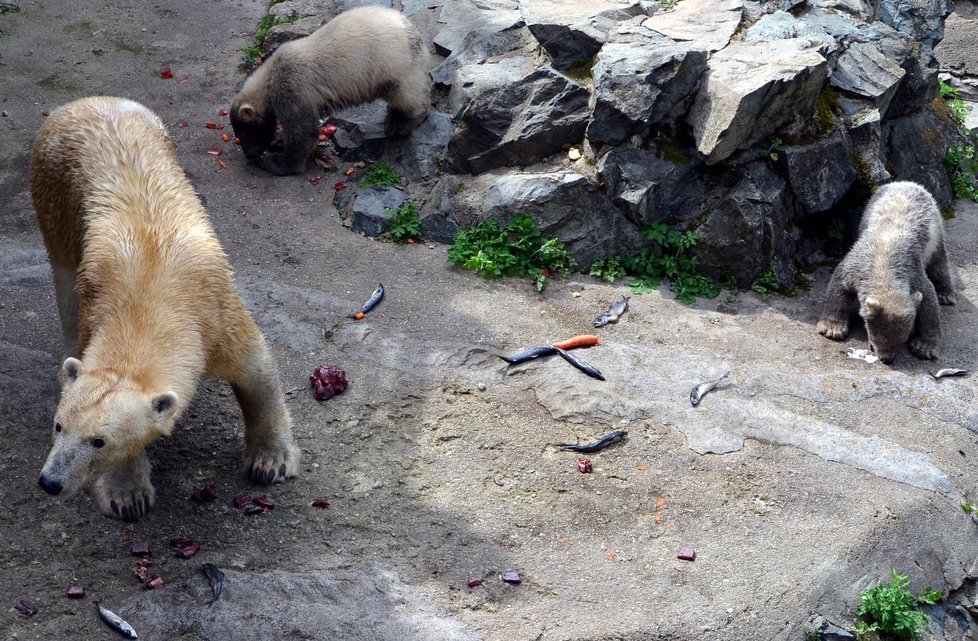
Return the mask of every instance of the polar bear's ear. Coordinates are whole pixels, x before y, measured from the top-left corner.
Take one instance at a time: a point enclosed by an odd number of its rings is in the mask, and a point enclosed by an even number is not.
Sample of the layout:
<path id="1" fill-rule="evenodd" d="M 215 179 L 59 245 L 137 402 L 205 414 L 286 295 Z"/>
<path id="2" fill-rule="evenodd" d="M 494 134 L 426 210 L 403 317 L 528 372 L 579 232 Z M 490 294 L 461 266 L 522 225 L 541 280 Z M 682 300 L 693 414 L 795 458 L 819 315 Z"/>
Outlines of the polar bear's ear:
<path id="1" fill-rule="evenodd" d="M 913 304 L 914 308 L 919 308 L 920 305 L 923 299 L 923 294 L 919 291 L 914 291 L 911 295 L 911 300 Z"/>
<path id="2" fill-rule="evenodd" d="M 257 117 L 257 111 L 253 105 L 249 103 L 244 103 L 238 107 L 238 114 L 241 119 L 247 122 L 253 122 Z"/>
<path id="3" fill-rule="evenodd" d="M 881 303 L 878 299 L 871 297 L 867 297 L 863 304 L 863 316 L 866 318 L 874 318 L 881 313 L 883 307 Z"/>
<path id="4" fill-rule="evenodd" d="M 159 420 L 169 418 L 176 410 L 178 401 L 178 397 L 176 393 L 171 391 L 167 391 L 154 395 L 151 400 L 152 409 Z"/>
<path id="5" fill-rule="evenodd" d="M 80 374 L 82 363 L 77 358 L 71 357 L 67 357 L 63 363 L 62 370 L 63 383 L 66 385 L 73 383 L 77 379 Z"/>

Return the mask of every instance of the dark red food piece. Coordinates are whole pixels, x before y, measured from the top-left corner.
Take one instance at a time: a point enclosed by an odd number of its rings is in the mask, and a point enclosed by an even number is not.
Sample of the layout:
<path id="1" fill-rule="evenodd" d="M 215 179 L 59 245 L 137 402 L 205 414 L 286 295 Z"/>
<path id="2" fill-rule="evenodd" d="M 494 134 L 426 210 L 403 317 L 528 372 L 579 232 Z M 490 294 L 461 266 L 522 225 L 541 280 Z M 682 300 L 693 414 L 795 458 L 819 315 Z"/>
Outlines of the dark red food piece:
<path id="1" fill-rule="evenodd" d="M 85 597 L 85 588 L 82 586 L 70 586 L 66 592 L 66 597 L 73 599 L 80 599 Z"/>
<path id="2" fill-rule="evenodd" d="M 161 70 L 160 77 L 163 79 L 168 79 L 173 78 L 174 74 L 170 68 L 167 68 L 162 71 Z"/>
<path id="3" fill-rule="evenodd" d="M 26 617 L 30 617 L 38 613 L 38 608 L 34 604 L 29 601 L 22 599 L 15 605 L 15 609 Z"/>
<path id="4" fill-rule="evenodd" d="M 135 556 L 144 557 L 148 556 L 151 552 L 150 547 L 148 542 L 141 542 L 133 545 L 131 549 L 131 555 Z"/>
<path id="5" fill-rule="evenodd" d="M 693 548 L 687 547 L 683 547 L 678 550 L 677 554 L 677 558 L 680 560 L 691 561 L 689 562 L 695 561 L 696 557 L 696 552 Z"/>
<path id="6" fill-rule="evenodd" d="M 244 514 L 249 515 L 259 514 L 267 511 L 260 506 L 252 504 L 248 506 L 244 509 Z"/>
<path id="7" fill-rule="evenodd" d="M 326 509 L 331 508 L 330 504 L 328 500 L 324 498 L 317 498 L 312 502 L 312 506 L 319 508 Z"/>
<path id="8" fill-rule="evenodd" d="M 190 498 L 196 502 L 213 502 L 217 500 L 218 496 L 218 489 L 216 485 L 208 485 L 196 488 L 191 493 Z"/>
<path id="9" fill-rule="evenodd" d="M 137 579 L 140 583 L 146 583 L 149 579 L 149 573 L 147 567 L 142 565 L 138 565 L 135 571 L 135 575 Z"/>
<path id="10" fill-rule="evenodd" d="M 250 494 L 242 494 L 235 497 L 233 501 L 233 506 L 239 509 L 244 508 L 252 504 L 253 498 Z"/>
<path id="11" fill-rule="evenodd" d="M 211 129 L 220 130 L 225 128 L 223 124 L 211 121 L 207 121 L 205 125 L 206 128 Z"/>
<path id="12" fill-rule="evenodd" d="M 328 365 L 319 365 L 310 377 L 310 381 L 313 388 L 316 400 L 326 400 L 337 394 L 346 390 L 348 385 L 345 373 L 342 369 L 336 366 Z"/>
<path id="13" fill-rule="evenodd" d="M 188 537 L 182 536 L 179 536 L 171 538 L 170 543 L 171 546 L 180 548 L 185 547 L 192 544 L 193 540 Z"/>
<path id="14" fill-rule="evenodd" d="M 200 545 L 196 543 L 192 543 L 180 548 L 174 555 L 178 558 L 189 559 L 196 555 L 200 549 Z"/>
<path id="15" fill-rule="evenodd" d="M 508 570 L 501 574 L 501 580 L 507 583 L 514 584 L 520 584 L 522 580 L 520 575 L 516 571 L 512 570 Z"/>
<path id="16" fill-rule="evenodd" d="M 273 500 L 264 496 L 258 496 L 253 498 L 254 505 L 258 506 L 264 509 L 269 510 L 274 509 L 274 505 L 275 505 Z"/>
<path id="17" fill-rule="evenodd" d="M 222 109 L 218 112 L 221 117 L 227 117 L 229 114 L 229 110 L 227 109 Z"/>
<path id="18" fill-rule="evenodd" d="M 583 474 L 591 473 L 593 470 L 593 466 L 591 460 L 587 458 L 580 458 L 577 463 L 578 470 Z"/>
<path id="19" fill-rule="evenodd" d="M 338 181 L 334 186 L 335 191 L 339 192 L 347 188 L 347 184 L 343 181 Z"/>
<path id="20" fill-rule="evenodd" d="M 180 128 L 184 128 L 188 126 L 189 126 L 189 122 L 185 120 L 180 120 L 182 121 L 179 121 L 178 125 Z"/>
<path id="21" fill-rule="evenodd" d="M 326 125 L 321 128 L 320 137 L 321 140 L 326 140 L 330 138 L 334 135 L 338 128 L 334 125 Z"/>
<path id="22" fill-rule="evenodd" d="M 154 576 L 145 581 L 145 587 L 148 589 L 156 589 L 161 587 L 165 584 L 162 578 L 158 576 Z"/>
<path id="23" fill-rule="evenodd" d="M 469 579 L 467 583 L 467 587 L 470 588 L 481 586 L 484 580 L 480 579 L 476 578 L 477 579 Z"/>

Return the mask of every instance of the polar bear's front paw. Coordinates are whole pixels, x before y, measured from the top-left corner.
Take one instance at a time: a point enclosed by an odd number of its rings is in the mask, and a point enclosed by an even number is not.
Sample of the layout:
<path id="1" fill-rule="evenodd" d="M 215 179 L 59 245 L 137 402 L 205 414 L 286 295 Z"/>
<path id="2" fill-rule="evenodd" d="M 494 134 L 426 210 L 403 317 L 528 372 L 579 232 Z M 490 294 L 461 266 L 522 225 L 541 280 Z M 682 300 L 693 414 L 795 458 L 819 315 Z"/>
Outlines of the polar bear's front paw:
<path id="1" fill-rule="evenodd" d="M 908 343 L 908 349 L 913 355 L 923 359 L 937 360 L 940 355 L 940 347 L 936 342 L 925 340 L 918 338 L 912 338 Z"/>
<path id="2" fill-rule="evenodd" d="M 254 452 L 249 451 L 246 455 L 246 469 L 248 477 L 252 482 L 263 484 L 279 483 L 296 476 L 299 459 L 298 449 L 291 443 L 273 447 L 267 446 L 263 449 L 256 448 Z"/>
<path id="3" fill-rule="evenodd" d="M 941 305 L 955 305 L 956 301 L 956 295 L 952 292 L 943 292 L 945 293 L 938 292 L 938 300 Z"/>
<path id="4" fill-rule="evenodd" d="M 827 337 L 833 340 L 844 340 L 848 334 L 848 324 L 845 322 L 824 318 L 818 321 L 816 329 L 818 333 Z"/>
<path id="5" fill-rule="evenodd" d="M 144 471 L 138 466 L 119 468 L 101 477 L 94 485 L 93 494 L 97 506 L 100 512 L 110 517 L 117 518 L 127 522 L 135 522 L 147 514 L 155 502 L 155 490 L 149 479 L 148 469 Z"/>

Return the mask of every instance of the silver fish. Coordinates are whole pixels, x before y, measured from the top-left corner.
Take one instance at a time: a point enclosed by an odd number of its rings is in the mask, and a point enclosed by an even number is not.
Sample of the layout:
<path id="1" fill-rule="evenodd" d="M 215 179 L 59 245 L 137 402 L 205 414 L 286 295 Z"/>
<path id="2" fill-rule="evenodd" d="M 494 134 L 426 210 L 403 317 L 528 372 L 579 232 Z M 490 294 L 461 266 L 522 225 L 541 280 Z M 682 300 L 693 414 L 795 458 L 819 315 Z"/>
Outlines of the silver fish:
<path id="1" fill-rule="evenodd" d="M 944 368 L 946 369 L 941 369 L 931 375 L 936 379 L 939 379 L 943 377 L 956 376 L 961 376 L 967 373 L 969 370 L 950 368 Z"/>
<path id="2" fill-rule="evenodd" d="M 628 305 L 629 297 L 625 297 L 614 304 L 605 312 L 595 319 L 592 323 L 594 327 L 600 327 L 610 323 L 617 323 L 620 318 L 628 309 Z"/>
<path id="3" fill-rule="evenodd" d="M 692 406 L 696 407 L 704 396 L 713 389 L 731 373 L 729 371 L 717 379 L 701 383 L 696 386 L 691 390 L 690 399 Z"/>
<path id="4" fill-rule="evenodd" d="M 137 639 L 138 635 L 131 625 L 120 617 L 100 604 L 96 604 L 98 608 L 100 617 L 109 627 L 118 632 L 133 639 Z"/>
<path id="5" fill-rule="evenodd" d="M 213 598 L 207 605 L 211 605 L 218 600 L 222 593 L 224 578 L 224 574 L 215 564 L 209 563 L 205 563 L 203 567 L 203 571 L 212 586 Z"/>

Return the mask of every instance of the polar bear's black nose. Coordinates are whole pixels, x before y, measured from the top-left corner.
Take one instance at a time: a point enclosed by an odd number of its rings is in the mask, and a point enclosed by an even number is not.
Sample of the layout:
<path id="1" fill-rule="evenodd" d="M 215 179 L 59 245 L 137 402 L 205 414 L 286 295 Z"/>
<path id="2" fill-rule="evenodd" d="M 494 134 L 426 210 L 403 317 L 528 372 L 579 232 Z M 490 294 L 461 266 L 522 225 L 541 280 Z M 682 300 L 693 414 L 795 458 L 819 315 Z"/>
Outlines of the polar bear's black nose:
<path id="1" fill-rule="evenodd" d="M 47 494 L 55 495 L 59 494 L 63 488 L 62 483 L 50 479 L 42 474 L 40 477 L 38 484 Z"/>

